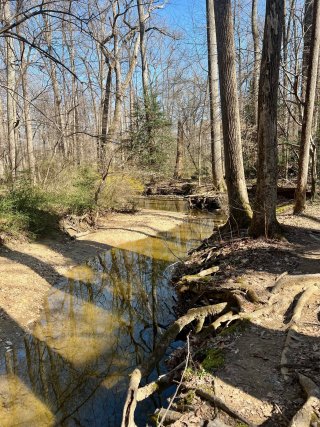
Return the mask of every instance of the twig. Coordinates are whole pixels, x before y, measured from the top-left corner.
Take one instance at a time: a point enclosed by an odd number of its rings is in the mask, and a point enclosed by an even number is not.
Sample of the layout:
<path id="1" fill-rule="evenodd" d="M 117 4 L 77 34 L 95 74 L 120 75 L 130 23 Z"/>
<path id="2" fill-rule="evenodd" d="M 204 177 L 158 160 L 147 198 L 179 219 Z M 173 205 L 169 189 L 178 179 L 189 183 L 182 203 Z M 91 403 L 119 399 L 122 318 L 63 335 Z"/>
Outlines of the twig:
<path id="1" fill-rule="evenodd" d="M 181 378 L 174 394 L 169 403 L 168 407 L 162 417 L 160 421 L 159 426 L 160 427 L 162 426 L 168 411 L 169 411 L 175 399 L 182 384 L 186 371 L 187 370 L 190 356 L 190 348 L 189 335 L 188 333 L 187 340 L 187 355 L 186 362 Z"/>

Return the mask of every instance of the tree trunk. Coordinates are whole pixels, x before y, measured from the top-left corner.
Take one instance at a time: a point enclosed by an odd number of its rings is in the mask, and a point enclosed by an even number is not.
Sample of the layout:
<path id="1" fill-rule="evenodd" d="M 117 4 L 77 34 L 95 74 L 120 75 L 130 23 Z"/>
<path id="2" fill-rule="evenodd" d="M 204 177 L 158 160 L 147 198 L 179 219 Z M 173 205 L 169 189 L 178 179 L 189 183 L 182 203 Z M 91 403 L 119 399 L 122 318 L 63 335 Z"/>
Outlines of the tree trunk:
<path id="1" fill-rule="evenodd" d="M 299 157 L 299 166 L 298 179 L 295 199 L 294 214 L 299 214 L 303 212 L 305 208 L 309 161 L 310 146 L 312 135 L 313 116 L 314 110 L 316 92 L 320 42 L 320 0 L 315 0 L 313 6 L 313 18 L 312 33 L 310 51 L 310 55 L 308 71 L 308 76 L 306 89 L 305 104 L 302 127 Z"/>
<path id="2" fill-rule="evenodd" d="M 97 153 L 99 169 L 103 168 L 103 165 L 105 161 L 108 129 L 109 118 L 110 114 L 111 89 L 112 85 L 112 66 L 108 63 L 108 71 L 105 88 L 105 93 L 103 103 L 102 113 L 101 128 L 101 134 L 98 140 Z"/>
<path id="3" fill-rule="evenodd" d="M 304 44 L 303 48 L 302 71 L 302 86 L 301 95 L 302 101 L 305 101 L 308 76 L 309 63 L 310 59 L 311 51 L 312 36 L 313 14 L 313 10 L 314 0 L 305 0 L 304 14 L 303 27 L 303 40 Z"/>
<path id="4" fill-rule="evenodd" d="M 21 77 L 23 96 L 23 103 L 24 115 L 26 138 L 27 152 L 28 170 L 29 168 L 30 179 L 32 183 L 35 183 L 36 178 L 35 171 L 35 159 L 33 141 L 33 134 L 31 122 L 29 99 L 28 83 L 27 64 L 23 68 Z"/>
<path id="5" fill-rule="evenodd" d="M 177 151 L 175 169 L 174 174 L 174 178 L 177 179 L 181 179 L 182 177 L 183 170 L 184 150 L 184 132 L 183 125 L 181 120 L 178 120 L 177 139 Z"/>
<path id="6" fill-rule="evenodd" d="M 257 19 L 257 0 L 252 0 L 252 11 L 251 20 L 252 32 L 254 51 L 254 62 L 253 66 L 252 85 L 252 94 L 254 109 L 254 123 L 256 127 L 258 123 L 258 101 L 259 79 L 259 37 Z"/>
<path id="7" fill-rule="evenodd" d="M 223 175 L 222 160 L 221 134 L 219 112 L 219 89 L 218 72 L 216 54 L 217 47 L 216 44 L 216 35 L 214 11 L 214 7 L 213 0 L 206 0 L 207 32 L 208 65 L 209 96 L 210 102 L 210 121 L 211 143 L 212 170 L 213 184 L 218 191 L 225 191 L 226 188 Z"/>
<path id="8" fill-rule="evenodd" d="M 138 13 L 139 21 L 140 45 L 141 66 L 142 74 L 143 96 L 144 101 L 145 115 L 147 135 L 150 153 L 151 155 L 153 150 L 152 143 L 152 129 L 150 117 L 151 111 L 151 94 L 149 88 L 149 76 L 147 58 L 146 43 L 145 36 L 146 30 L 145 25 L 147 18 L 144 12 L 144 7 L 141 0 L 137 0 Z"/>
<path id="9" fill-rule="evenodd" d="M 11 37 L 6 37 L 5 40 L 6 64 L 7 78 L 7 121 L 8 143 L 8 154 L 9 174 L 11 181 L 15 180 L 17 167 L 16 156 L 16 138 L 15 127 L 17 124 L 15 91 L 16 91 L 16 75 L 14 65 L 15 61 L 14 42 Z M 11 20 L 10 2 L 5 0 L 4 7 L 4 19 L 7 25 Z"/>
<path id="10" fill-rule="evenodd" d="M 260 236 L 273 237 L 279 232 L 280 227 L 276 218 L 277 190 L 278 161 L 277 140 L 277 111 L 281 46 L 284 14 L 284 0 L 267 0 L 265 22 L 263 48 L 262 53 L 259 92 L 258 127 L 258 151 L 257 184 L 255 206 L 252 223 L 250 229 L 250 234 L 256 237 Z"/>
<path id="11" fill-rule="evenodd" d="M 50 75 L 52 86 L 54 98 L 54 102 L 55 116 L 57 120 L 57 124 L 59 129 L 58 138 L 58 142 L 57 147 L 61 154 L 65 157 L 67 149 L 66 150 L 65 131 L 65 119 L 63 114 L 62 105 L 62 97 L 57 75 L 57 67 L 55 62 L 49 60 L 48 70 Z M 52 55 L 52 32 L 50 23 L 44 15 L 45 29 L 44 33 L 46 42 L 48 47 L 48 52 Z"/>
<path id="12" fill-rule="evenodd" d="M 219 68 L 221 104 L 225 160 L 226 181 L 229 201 L 229 220 L 232 224 L 240 227 L 249 225 L 252 213 L 248 198 L 243 165 L 241 135 L 236 73 L 234 39 L 231 0 L 215 0 L 215 17 L 217 36 L 218 64 Z"/>

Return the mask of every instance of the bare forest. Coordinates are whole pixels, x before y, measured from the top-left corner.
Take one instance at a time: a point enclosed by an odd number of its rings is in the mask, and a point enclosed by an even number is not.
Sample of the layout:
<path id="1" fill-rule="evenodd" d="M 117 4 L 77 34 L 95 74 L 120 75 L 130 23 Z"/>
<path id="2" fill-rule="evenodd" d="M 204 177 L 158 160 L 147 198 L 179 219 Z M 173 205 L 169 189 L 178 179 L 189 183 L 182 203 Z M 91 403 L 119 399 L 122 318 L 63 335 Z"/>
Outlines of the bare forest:
<path id="1" fill-rule="evenodd" d="M 320 141 L 320 0 L 0 0 L 0 427 L 98 426 L 119 427 L 165 426 L 182 427 L 320 427 L 320 206 L 319 201 Z"/>

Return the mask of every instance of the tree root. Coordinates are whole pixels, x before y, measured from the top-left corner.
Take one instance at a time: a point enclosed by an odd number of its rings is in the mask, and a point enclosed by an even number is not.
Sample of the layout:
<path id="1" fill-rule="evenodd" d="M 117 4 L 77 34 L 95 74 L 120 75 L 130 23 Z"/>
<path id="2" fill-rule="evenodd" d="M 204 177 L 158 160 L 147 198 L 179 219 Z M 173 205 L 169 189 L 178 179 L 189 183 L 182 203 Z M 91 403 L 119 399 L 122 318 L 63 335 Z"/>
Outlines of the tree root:
<path id="1" fill-rule="evenodd" d="M 186 363 L 184 360 L 182 363 L 181 363 L 168 373 L 164 375 L 162 375 L 156 380 L 138 389 L 137 394 L 137 402 L 144 400 L 160 389 L 164 388 L 162 387 L 170 386 L 174 377 L 178 371 L 184 367 Z"/>
<path id="2" fill-rule="evenodd" d="M 281 357 L 281 372 L 285 380 L 287 380 L 290 378 L 289 371 L 286 365 L 288 365 L 288 360 L 287 356 L 291 351 L 290 346 L 291 340 L 294 336 L 297 331 L 301 316 L 303 308 L 307 303 L 311 296 L 320 290 L 320 284 L 312 284 L 306 288 L 300 297 L 294 309 L 293 315 L 290 324 L 285 342 Z"/>
<path id="3" fill-rule="evenodd" d="M 129 384 L 126 401 L 124 407 L 121 427 L 135 427 L 134 414 L 137 404 L 137 400 L 139 385 L 142 377 L 147 376 L 152 370 L 157 363 L 161 360 L 165 353 L 167 348 L 170 344 L 182 330 L 186 326 L 199 318 L 208 316 L 209 315 L 216 315 L 223 311 L 226 307 L 228 303 L 222 303 L 203 307 L 190 309 L 186 314 L 175 321 L 166 331 L 161 338 L 151 356 L 132 372 Z"/>
<path id="4" fill-rule="evenodd" d="M 320 282 L 320 274 L 315 274 L 293 275 L 288 276 L 290 275 L 282 274 L 277 280 L 272 290 L 273 294 L 277 293 L 285 286 L 297 285 L 302 287 L 303 286 L 307 284 L 311 285 L 315 283 L 316 282 Z"/>
<path id="5" fill-rule="evenodd" d="M 165 409 L 166 408 L 160 408 L 155 412 L 155 416 L 156 420 L 160 420 L 165 414 L 165 423 L 163 424 L 167 425 L 173 423 L 181 418 L 183 414 L 177 411 Z"/>
<path id="6" fill-rule="evenodd" d="M 128 389 L 127 396 L 123 412 L 122 427 L 135 427 L 134 414 L 138 402 L 148 397 L 161 387 L 169 384 L 174 377 L 174 373 L 184 365 L 182 364 L 166 375 L 143 387 L 139 388 L 141 379 L 149 374 L 164 355 L 168 346 L 185 327 L 196 320 L 195 332 L 200 340 L 219 328 L 222 324 L 245 319 L 253 320 L 272 313 L 281 309 L 290 302 L 292 296 L 280 292 L 286 286 L 305 287 L 294 309 L 281 357 L 281 371 L 285 379 L 289 378 L 288 362 L 287 357 L 290 350 L 290 342 L 298 328 L 303 308 L 314 293 L 319 292 L 320 288 L 320 274 L 289 276 L 285 273 L 278 277 L 273 286 L 270 297 L 267 303 L 251 312 L 246 309 L 246 299 L 251 302 L 261 302 L 256 294 L 249 295 L 248 289 L 243 289 L 247 292 L 241 292 L 242 287 L 236 288 L 224 288 L 206 289 L 203 293 L 215 292 L 221 300 L 234 302 L 238 307 L 238 314 L 232 311 L 224 312 L 229 303 L 223 303 L 191 309 L 184 315 L 175 321 L 167 330 L 160 339 L 153 353 L 138 367 L 132 372 Z M 308 399 L 305 405 L 296 415 L 289 426 L 294 427 L 305 427 L 309 424 L 297 424 L 302 416 L 313 414 L 315 402 L 319 403 L 318 389 L 314 392 L 316 385 L 311 389 L 305 376 L 299 375 L 299 380 L 308 395 Z M 211 402 L 234 418 L 250 425 L 241 415 L 231 410 L 225 403 L 215 396 L 211 390 L 201 390 L 193 389 L 201 397 Z M 220 314 L 208 327 L 203 328 L 205 320 L 208 316 L 216 316 Z"/>
<path id="7" fill-rule="evenodd" d="M 233 418 L 237 419 L 242 422 L 248 425 L 248 426 L 252 426 L 253 425 L 247 421 L 240 413 L 232 409 L 223 401 L 219 398 L 209 389 L 204 389 L 206 390 L 195 388 L 188 388 L 189 390 L 193 390 L 200 397 L 214 404 L 215 406 L 223 411 Z"/>
<path id="8" fill-rule="evenodd" d="M 299 380 L 300 384 L 307 395 L 307 399 L 305 403 L 295 415 L 290 422 L 289 427 L 309 427 L 313 417 L 318 418 L 318 417 L 315 411 L 317 409 L 319 412 L 320 404 L 320 390 L 318 386 L 309 378 L 299 373 Z"/>

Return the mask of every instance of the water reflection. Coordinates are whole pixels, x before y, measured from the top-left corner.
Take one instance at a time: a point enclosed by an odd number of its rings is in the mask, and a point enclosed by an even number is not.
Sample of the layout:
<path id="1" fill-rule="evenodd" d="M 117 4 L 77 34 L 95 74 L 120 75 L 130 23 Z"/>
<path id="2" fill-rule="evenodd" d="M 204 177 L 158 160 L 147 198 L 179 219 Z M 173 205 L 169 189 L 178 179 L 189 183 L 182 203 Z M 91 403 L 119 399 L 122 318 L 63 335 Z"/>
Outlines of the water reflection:
<path id="1" fill-rule="evenodd" d="M 136 204 L 138 208 L 145 209 L 161 210 L 168 211 L 180 212 L 184 212 L 188 211 L 188 203 L 185 199 L 176 197 L 153 197 L 147 196 L 149 197 L 142 197 L 136 198 Z"/>
<path id="2" fill-rule="evenodd" d="M 120 424 L 122 406 L 126 390 L 128 372 L 144 358 L 153 349 L 158 335 L 173 319 L 174 292 L 171 286 L 168 266 L 180 258 L 185 257 L 187 251 L 202 239 L 210 234 L 213 226 L 213 217 L 190 217 L 180 226 L 168 233 L 127 244 L 121 249 L 112 249 L 88 260 L 87 264 L 72 269 L 65 280 L 61 281 L 47 298 L 42 318 L 31 335 L 27 336 L 21 346 L 8 351 L 1 361 L 0 392 L 0 422 L 2 427 L 13 426 L 116 426 Z M 154 410 L 151 399 L 140 412 L 139 426 L 146 425 L 146 415 Z"/>

